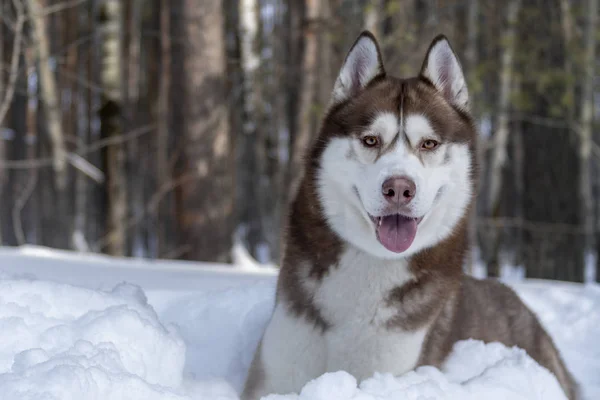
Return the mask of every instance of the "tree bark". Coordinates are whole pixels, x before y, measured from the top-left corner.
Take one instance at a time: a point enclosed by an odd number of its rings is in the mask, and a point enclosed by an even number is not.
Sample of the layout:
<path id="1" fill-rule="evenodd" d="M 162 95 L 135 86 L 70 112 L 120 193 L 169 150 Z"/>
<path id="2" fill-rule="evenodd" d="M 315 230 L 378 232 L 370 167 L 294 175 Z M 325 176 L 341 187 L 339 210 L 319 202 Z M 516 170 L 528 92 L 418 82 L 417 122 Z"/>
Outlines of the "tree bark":
<path id="1" fill-rule="evenodd" d="M 510 108 L 510 99 L 512 91 L 514 62 L 516 42 L 516 33 L 518 16 L 521 5 L 521 0 L 512 0 L 508 3 L 506 25 L 501 37 L 503 49 L 501 60 L 500 81 L 498 104 L 497 128 L 492 139 L 492 150 L 489 174 L 489 189 L 487 209 L 487 214 L 494 217 L 498 215 L 501 201 L 502 181 L 504 177 L 504 171 L 507 159 L 507 148 L 509 136 Z M 500 276 L 499 254 L 501 233 L 500 229 L 496 229 L 490 236 L 492 252 L 491 257 L 488 261 L 488 275 L 492 277 Z"/>
<path id="2" fill-rule="evenodd" d="M 183 0 L 180 28 L 179 40 L 183 40 L 183 74 L 176 79 L 185 79 L 178 85 L 183 88 L 181 93 L 183 105 L 183 129 L 182 176 L 194 178 L 178 187 L 178 219 L 183 245 L 182 257 L 191 260 L 218 261 L 229 261 L 234 227 L 234 161 L 232 157 L 234 149 L 229 129 L 228 103 L 225 94 L 225 74 L 226 68 L 224 34 L 222 30 L 224 25 L 222 1 L 218 0 L 197 1 L 193 0 Z"/>
<path id="3" fill-rule="evenodd" d="M 101 133 L 104 138 L 114 138 L 123 134 L 123 122 L 122 117 L 123 99 L 122 76 L 123 16 L 122 3 L 118 0 L 107 0 L 103 8 L 104 20 L 101 26 L 104 38 L 103 45 L 101 80 L 103 89 L 102 107 L 100 112 L 101 126 Z M 126 154 L 123 145 L 119 144 L 108 147 L 105 152 L 105 167 L 107 178 L 107 206 L 109 236 L 107 250 L 110 255 L 121 256 L 126 255 L 126 239 L 127 201 Z"/>
<path id="4" fill-rule="evenodd" d="M 513 0 L 508 3 L 506 30 L 503 32 L 501 41 L 504 46 L 501 62 L 500 83 L 500 87 L 498 103 L 498 116 L 497 129 L 493 138 L 493 143 L 489 181 L 488 213 L 494 215 L 497 211 L 502 183 L 502 174 L 507 158 L 507 145 L 509 132 L 510 104 L 510 100 L 512 84 L 513 66 L 515 51 L 516 26 L 519 10 L 521 6 L 521 0 Z"/>
<path id="5" fill-rule="evenodd" d="M 3 132 L 4 128 L 4 116 L 2 112 L 2 106 L 4 101 L 9 101 L 4 98 L 6 96 L 5 87 L 5 75 L 3 69 L 0 73 L 0 132 Z M 4 24 L 0 24 L 0 65 L 5 66 L 5 51 L 7 51 L 5 44 L 6 37 Z M 0 166 L 0 202 L 2 199 L 2 194 L 5 193 L 5 186 L 8 179 L 8 173 L 4 168 Z M 7 161 L 6 152 L 5 140 L 0 140 L 0 163 Z M 2 212 L 0 212 L 0 246 L 4 245 L 3 237 L 4 221 Z M 0 14 L 6 15 L 6 11 L 7 7 L 4 1 L 0 0 Z"/>
<path id="6" fill-rule="evenodd" d="M 290 143 L 291 147 L 291 153 L 289 189 L 289 200 L 293 199 L 304 173 L 304 168 L 303 164 L 304 156 L 315 134 L 316 127 L 315 102 L 317 98 L 317 82 L 319 75 L 319 44 L 322 31 L 322 23 L 319 17 L 322 9 L 323 0 L 305 0 L 305 11 L 306 15 L 303 33 L 303 48 L 301 78 L 298 100 L 298 117 L 295 131 Z"/>
<path id="7" fill-rule="evenodd" d="M 477 77 L 477 70 L 478 54 L 477 43 L 479 31 L 479 0 L 469 0 L 467 14 L 467 43 L 465 53 L 466 66 L 471 112 L 477 120 L 478 114 Z M 474 258 L 474 250 L 477 246 L 477 205 L 470 208 L 469 229 L 469 241 L 472 249 L 465 262 L 465 271 L 470 274 L 474 272 L 476 260 Z M 482 165 L 483 155 L 481 151 L 481 146 L 477 146 L 477 155 L 478 165 Z"/>
<path id="8" fill-rule="evenodd" d="M 288 132 L 287 139 L 287 148 L 285 152 L 285 162 L 286 166 L 284 174 L 284 185 L 281 198 L 282 208 L 281 231 L 285 231 L 287 222 L 287 215 L 289 204 L 292 198 L 292 193 L 291 182 L 294 177 L 297 159 L 294 158 L 294 146 L 297 133 L 299 117 L 299 102 L 296 100 L 299 99 L 302 82 L 303 69 L 302 62 L 304 44 L 303 31 L 303 23 L 306 12 L 304 1 L 288 0 L 286 2 L 285 24 L 287 28 L 285 31 L 286 46 L 285 59 L 285 64 L 287 67 L 285 71 L 285 88 L 287 93 L 285 107 L 285 119 Z"/>
<path id="9" fill-rule="evenodd" d="M 586 256 L 596 251 L 594 233 L 595 229 L 594 202 L 592 191 L 591 162 L 590 158 L 593 145 L 592 141 L 594 110 L 594 87 L 596 56 L 596 43 L 598 12 L 598 0 L 587 0 L 587 20 L 584 38 L 584 49 L 583 76 L 581 100 L 581 112 L 579 128 L 580 183 L 579 181 L 582 219 L 584 230 L 584 249 Z M 600 263 L 597 264 L 596 280 L 600 282 Z"/>
<path id="10" fill-rule="evenodd" d="M 564 59 L 564 64 L 566 80 L 566 99 L 567 115 L 568 123 L 572 124 L 574 119 L 575 101 L 575 83 L 573 67 L 573 53 L 571 50 L 574 44 L 573 42 L 574 32 L 573 19 L 570 0 L 560 0 L 561 12 L 561 22 L 563 33 L 563 38 L 566 56 Z"/>
<path id="11" fill-rule="evenodd" d="M 251 255 L 257 257 L 258 246 L 264 239 L 264 232 L 261 215 L 261 184 L 264 179 L 261 175 L 259 156 L 264 153 L 261 129 L 266 128 L 261 126 L 261 107 L 260 103 L 262 93 L 260 71 L 261 64 L 259 39 L 260 14 L 259 3 L 255 0 L 240 0 L 239 7 L 240 51 L 243 88 L 243 96 L 241 100 L 243 110 L 241 135 L 239 135 L 237 145 L 237 156 L 238 164 L 237 171 L 238 183 L 240 184 L 238 197 L 239 211 L 240 234 Z"/>
<path id="12" fill-rule="evenodd" d="M 173 169 L 169 159 L 169 154 L 172 149 L 170 137 L 171 128 L 171 114 L 170 110 L 171 82 L 172 45 L 171 40 L 171 9 L 170 0 L 160 0 L 159 15 L 160 47 L 159 86 L 158 90 L 156 146 L 156 162 L 155 177 L 157 190 L 167 187 L 173 176 Z M 156 251 L 157 257 L 161 257 L 175 247 L 176 241 L 173 222 L 174 218 L 173 201 L 170 190 L 159 204 L 156 217 L 157 222 L 156 233 Z"/>
<path id="13" fill-rule="evenodd" d="M 365 19 L 364 24 L 366 29 L 370 31 L 375 35 L 378 40 L 381 40 L 382 28 L 382 15 L 385 11 L 385 0 L 376 0 L 367 3 L 364 11 Z"/>
<path id="14" fill-rule="evenodd" d="M 61 191 L 65 189 L 67 182 L 66 150 L 63 132 L 64 132 L 61 119 L 61 113 L 58 98 L 57 86 L 53 71 L 51 70 L 49 60 L 50 56 L 48 34 L 44 17 L 41 12 L 42 8 L 38 0 L 26 0 L 29 15 L 31 22 L 31 31 L 33 38 L 33 44 L 35 48 L 39 62 L 39 75 L 41 90 L 41 96 L 47 121 L 47 127 L 53 146 L 53 165 L 55 173 L 57 189 Z"/>

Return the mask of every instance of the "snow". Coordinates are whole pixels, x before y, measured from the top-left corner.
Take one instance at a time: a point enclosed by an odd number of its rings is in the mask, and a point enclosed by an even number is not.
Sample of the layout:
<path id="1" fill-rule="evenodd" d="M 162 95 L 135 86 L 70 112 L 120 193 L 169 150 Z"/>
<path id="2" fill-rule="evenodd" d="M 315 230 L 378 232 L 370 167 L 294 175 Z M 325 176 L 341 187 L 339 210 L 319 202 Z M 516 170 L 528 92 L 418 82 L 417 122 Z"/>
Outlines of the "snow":
<path id="1" fill-rule="evenodd" d="M 255 349 L 273 308 L 276 272 L 273 267 L 258 267 L 238 249 L 240 267 L 168 261 L 131 260 L 64 252 L 34 247 L 16 249 L 0 248 L 0 397 L 8 400 L 127 399 L 234 400 L 241 389 Z M 457 343 L 444 368 L 422 367 L 399 377 L 379 373 L 361 382 L 343 371 L 328 373 L 306 384 L 300 393 L 269 395 L 268 400 L 296 400 L 487 399 L 565 399 L 555 378 L 520 349 L 470 340 Z M 600 398 L 600 290 L 598 286 L 539 281 L 511 281 L 511 285 L 538 315 L 555 340 L 570 368 L 582 386 L 586 400 Z"/>
<path id="2" fill-rule="evenodd" d="M 521 349 L 510 349 L 498 343 L 486 345 L 479 341 L 470 340 L 457 343 L 444 371 L 429 366 L 421 367 L 400 377 L 395 377 L 389 374 L 377 374 L 357 385 L 356 379 L 344 371 L 326 374 L 307 384 L 298 395 L 270 395 L 267 400 L 369 400 L 388 399 L 417 400 L 423 399 L 476 400 L 484 398 L 488 400 L 500 400 L 513 399 L 517 400 L 536 399 L 561 400 L 565 398 L 556 379 L 546 370 L 538 365 Z"/>

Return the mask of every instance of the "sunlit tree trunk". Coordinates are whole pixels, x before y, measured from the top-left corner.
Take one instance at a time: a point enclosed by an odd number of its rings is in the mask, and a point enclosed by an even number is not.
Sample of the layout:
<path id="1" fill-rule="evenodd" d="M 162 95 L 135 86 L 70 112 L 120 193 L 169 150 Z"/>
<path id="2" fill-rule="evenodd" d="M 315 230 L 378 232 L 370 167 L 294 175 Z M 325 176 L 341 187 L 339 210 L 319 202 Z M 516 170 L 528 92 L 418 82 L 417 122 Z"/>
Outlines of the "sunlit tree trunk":
<path id="1" fill-rule="evenodd" d="M 183 107 L 183 134 L 181 138 L 183 147 L 180 179 L 187 181 L 178 186 L 178 220 L 183 248 L 181 254 L 184 259 L 211 261 L 229 261 L 232 245 L 234 222 L 234 148 L 229 128 L 228 103 L 225 95 L 226 63 L 225 56 L 223 4 L 218 0 L 197 1 L 193 0 L 183 0 L 180 25 L 181 33 L 175 37 L 183 42 L 183 74 L 175 79 L 184 79 L 180 84 Z"/>
<path id="2" fill-rule="evenodd" d="M 43 104 L 47 123 L 47 127 L 53 147 L 53 165 L 56 179 L 57 189 L 60 191 L 64 190 L 67 183 L 67 175 L 66 152 L 60 108 L 56 82 L 53 72 L 50 67 L 50 60 L 49 37 L 44 15 L 41 12 L 42 6 L 38 0 L 26 0 L 26 3 L 31 23 L 31 31 L 33 38 L 32 44 L 35 47 L 39 62 L 39 75 L 41 91 L 41 97 Z"/>
<path id="3" fill-rule="evenodd" d="M 507 20 L 506 27 L 501 40 L 503 47 L 500 69 L 500 85 L 498 103 L 498 115 L 497 128 L 493 138 L 490 174 L 488 208 L 490 214 L 494 215 L 499 205 L 499 198 L 502 182 L 502 172 L 507 160 L 507 147 L 509 132 L 510 104 L 510 100 L 513 77 L 513 66 L 515 54 L 516 28 L 517 19 L 522 0 L 512 0 L 508 3 Z"/>
<path id="4" fill-rule="evenodd" d="M 105 18 L 101 26 L 103 37 L 102 69 L 101 76 L 103 91 L 102 107 L 100 113 L 102 137 L 107 138 L 114 138 L 123 134 L 123 96 L 122 77 L 123 15 L 122 2 L 118 0 L 109 0 L 104 3 L 103 12 Z M 105 169 L 107 177 L 108 244 L 106 251 L 112 255 L 122 256 L 126 254 L 127 189 L 126 168 L 126 153 L 123 145 L 119 144 L 107 147 L 105 158 Z"/>
<path id="5" fill-rule="evenodd" d="M 291 139 L 291 153 L 289 189 L 290 200 L 293 199 L 303 174 L 303 163 L 304 155 L 315 133 L 316 126 L 315 105 L 317 98 L 317 88 L 319 73 L 319 47 L 322 31 L 320 13 L 323 8 L 324 0 L 305 0 L 305 22 L 303 28 L 303 50 L 301 66 L 300 84 L 298 98 L 296 127 L 294 131 L 294 135 Z"/>
<path id="6" fill-rule="evenodd" d="M 507 10 L 506 26 L 501 38 L 503 49 L 500 68 L 500 83 L 498 105 L 497 127 L 492 140 L 491 160 L 489 172 L 489 190 L 487 210 L 488 215 L 497 216 L 499 211 L 504 169 L 507 161 L 507 148 L 509 136 L 510 106 L 510 99 L 513 82 L 513 73 L 516 42 L 516 24 L 522 0 L 512 0 L 508 3 Z M 491 236 L 492 252 L 492 258 L 488 267 L 488 275 L 494 277 L 500 276 L 500 269 L 498 255 L 499 242 L 501 235 L 497 229 Z"/>

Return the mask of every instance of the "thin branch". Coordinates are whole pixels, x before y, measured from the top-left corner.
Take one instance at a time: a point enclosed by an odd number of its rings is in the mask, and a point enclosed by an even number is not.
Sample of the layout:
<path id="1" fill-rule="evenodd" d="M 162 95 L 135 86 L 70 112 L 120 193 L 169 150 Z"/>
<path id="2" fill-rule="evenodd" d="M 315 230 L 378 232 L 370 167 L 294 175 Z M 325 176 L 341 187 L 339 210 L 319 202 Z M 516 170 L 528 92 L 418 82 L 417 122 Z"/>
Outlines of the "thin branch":
<path id="1" fill-rule="evenodd" d="M 65 2 L 58 4 L 44 7 L 32 16 L 36 17 L 38 16 L 42 17 L 46 17 L 54 13 L 59 13 L 57 12 L 65 11 L 71 8 L 74 8 L 87 2 L 89 2 L 92 0 L 72 0 L 74 1 Z"/>
<path id="2" fill-rule="evenodd" d="M 170 192 L 180 186 L 196 179 L 199 177 L 197 173 L 190 173 L 180 176 L 178 179 L 167 182 L 160 187 L 152 196 L 143 211 L 127 220 L 124 225 L 124 229 L 129 230 L 138 224 L 149 214 L 155 214 L 162 199 Z M 108 234 L 98 240 L 92 245 L 92 249 L 97 252 L 99 252 L 110 244 L 114 240 L 115 232 L 109 232 Z"/>
<path id="3" fill-rule="evenodd" d="M 105 175 L 102 170 L 101 170 L 88 161 L 82 157 L 76 154 L 72 153 L 68 153 L 67 158 L 70 164 L 79 171 L 93 180 L 97 183 L 100 184 L 104 183 L 105 179 Z"/>
<path id="4" fill-rule="evenodd" d="M 24 11 L 22 7 L 18 7 L 17 10 L 18 14 L 14 38 L 13 49 L 10 69 L 8 86 L 2 103 L 0 106 L 0 125 L 4 119 L 13 100 L 17 79 L 19 72 L 19 63 L 21 51 L 21 39 L 23 32 L 23 27 L 25 19 L 24 15 Z"/>
<path id="5" fill-rule="evenodd" d="M 99 140 L 87 146 L 83 147 L 78 152 L 69 152 L 68 155 L 71 156 L 82 157 L 86 155 L 102 149 L 106 147 L 122 144 L 135 139 L 148 133 L 155 129 L 155 124 L 151 124 L 136 129 L 122 135 Z M 24 160 L 0 161 L 0 168 L 9 169 L 34 169 L 52 166 L 52 158 L 49 157 Z"/>

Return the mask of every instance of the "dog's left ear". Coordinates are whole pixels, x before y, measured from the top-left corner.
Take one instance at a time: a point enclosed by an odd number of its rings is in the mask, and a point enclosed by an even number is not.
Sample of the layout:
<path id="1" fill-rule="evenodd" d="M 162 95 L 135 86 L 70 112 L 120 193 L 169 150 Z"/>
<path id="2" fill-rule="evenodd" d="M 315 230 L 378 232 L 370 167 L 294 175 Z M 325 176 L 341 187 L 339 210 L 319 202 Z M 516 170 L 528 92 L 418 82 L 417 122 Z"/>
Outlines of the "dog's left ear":
<path id="1" fill-rule="evenodd" d="M 343 65 L 337 78 L 332 95 L 332 103 L 335 104 L 346 100 L 360 93 L 371 81 L 377 77 L 385 75 L 381 53 L 377 42 L 374 35 L 367 31 L 363 31 L 356 40 L 346 57 Z"/>
<path id="2" fill-rule="evenodd" d="M 448 102 L 465 111 L 469 110 L 469 100 L 468 91 L 462 68 L 459 61 L 451 47 L 447 39 L 444 35 L 438 35 L 433 41 L 430 46 L 421 69 L 421 76 L 429 81 L 441 92 Z"/>

